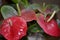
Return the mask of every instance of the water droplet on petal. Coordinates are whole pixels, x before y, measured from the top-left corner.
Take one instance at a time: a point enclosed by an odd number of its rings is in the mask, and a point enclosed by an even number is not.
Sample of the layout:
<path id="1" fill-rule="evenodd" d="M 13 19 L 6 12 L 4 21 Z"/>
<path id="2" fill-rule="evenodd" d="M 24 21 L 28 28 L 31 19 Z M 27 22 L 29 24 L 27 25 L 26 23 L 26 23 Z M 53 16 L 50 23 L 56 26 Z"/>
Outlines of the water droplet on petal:
<path id="1" fill-rule="evenodd" d="M 23 31 L 23 29 L 20 29 L 20 31 Z"/>
<path id="2" fill-rule="evenodd" d="M 18 35 L 21 35 L 20 31 L 19 33 L 18 31 Z"/>

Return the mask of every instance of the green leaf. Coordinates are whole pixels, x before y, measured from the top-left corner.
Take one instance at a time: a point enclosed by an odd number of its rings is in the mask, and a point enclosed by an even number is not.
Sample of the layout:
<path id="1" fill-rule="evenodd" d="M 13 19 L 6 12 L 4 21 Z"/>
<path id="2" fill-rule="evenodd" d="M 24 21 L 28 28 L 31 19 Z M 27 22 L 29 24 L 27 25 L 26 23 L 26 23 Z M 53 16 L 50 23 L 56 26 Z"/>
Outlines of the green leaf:
<path id="1" fill-rule="evenodd" d="M 41 5 L 41 9 L 43 12 L 51 5 L 46 5 L 44 2 L 42 7 Z"/>
<path id="2" fill-rule="evenodd" d="M 3 5 L 5 6 L 2 6 L 1 11 L 3 18 L 6 19 L 12 16 L 13 16 L 17 15 L 17 11 L 12 7 L 7 5 Z"/>
<path id="3" fill-rule="evenodd" d="M 15 3 L 18 3 L 22 0 L 11 0 Z"/>
<path id="4" fill-rule="evenodd" d="M 33 32 L 34 33 L 42 31 L 41 30 L 41 29 L 37 23 L 34 24 L 29 26 L 28 33 Z"/>
<path id="5" fill-rule="evenodd" d="M 40 30 L 36 27 L 31 30 L 33 33 L 40 32 Z"/>
<path id="6" fill-rule="evenodd" d="M 57 11 L 57 13 L 60 9 L 58 6 L 59 5 L 56 5 L 52 4 L 51 6 L 51 3 L 49 7 L 53 10 Z"/>
<path id="7" fill-rule="evenodd" d="M 27 9 L 31 9 L 35 10 L 41 7 L 40 6 L 39 4 L 32 4 L 28 6 Z"/>

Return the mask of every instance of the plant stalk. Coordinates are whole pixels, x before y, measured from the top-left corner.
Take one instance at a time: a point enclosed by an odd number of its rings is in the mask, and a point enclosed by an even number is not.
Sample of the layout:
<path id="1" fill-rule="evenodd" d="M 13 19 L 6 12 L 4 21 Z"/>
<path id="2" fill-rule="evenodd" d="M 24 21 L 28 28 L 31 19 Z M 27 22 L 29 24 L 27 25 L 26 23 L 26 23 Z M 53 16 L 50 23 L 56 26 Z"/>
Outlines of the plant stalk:
<path id="1" fill-rule="evenodd" d="M 21 16 L 21 11 L 18 3 L 16 4 L 18 12 L 18 16 Z"/>

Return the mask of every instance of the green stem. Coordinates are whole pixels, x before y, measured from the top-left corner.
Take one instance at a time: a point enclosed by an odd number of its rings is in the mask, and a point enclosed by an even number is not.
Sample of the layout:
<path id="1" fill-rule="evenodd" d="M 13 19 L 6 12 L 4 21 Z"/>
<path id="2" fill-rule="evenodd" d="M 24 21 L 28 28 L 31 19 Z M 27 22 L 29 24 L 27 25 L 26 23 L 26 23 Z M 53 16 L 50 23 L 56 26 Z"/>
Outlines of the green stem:
<path id="1" fill-rule="evenodd" d="M 16 4 L 18 12 L 18 16 L 21 16 L 21 11 L 18 3 Z"/>
<path id="2" fill-rule="evenodd" d="M 30 5 L 29 4 L 27 0 L 26 1 L 26 6 Z"/>

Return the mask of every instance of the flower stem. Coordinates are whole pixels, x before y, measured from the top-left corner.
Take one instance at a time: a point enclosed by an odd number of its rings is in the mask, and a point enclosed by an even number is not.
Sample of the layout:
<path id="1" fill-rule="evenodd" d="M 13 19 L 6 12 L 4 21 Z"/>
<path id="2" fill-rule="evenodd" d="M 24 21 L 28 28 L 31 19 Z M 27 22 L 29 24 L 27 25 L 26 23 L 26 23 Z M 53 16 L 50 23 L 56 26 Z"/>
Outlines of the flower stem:
<path id="1" fill-rule="evenodd" d="M 28 0 L 26 0 L 26 7 L 29 5 Z"/>
<path id="2" fill-rule="evenodd" d="M 21 11 L 18 3 L 16 4 L 18 12 L 18 16 L 21 16 Z"/>

